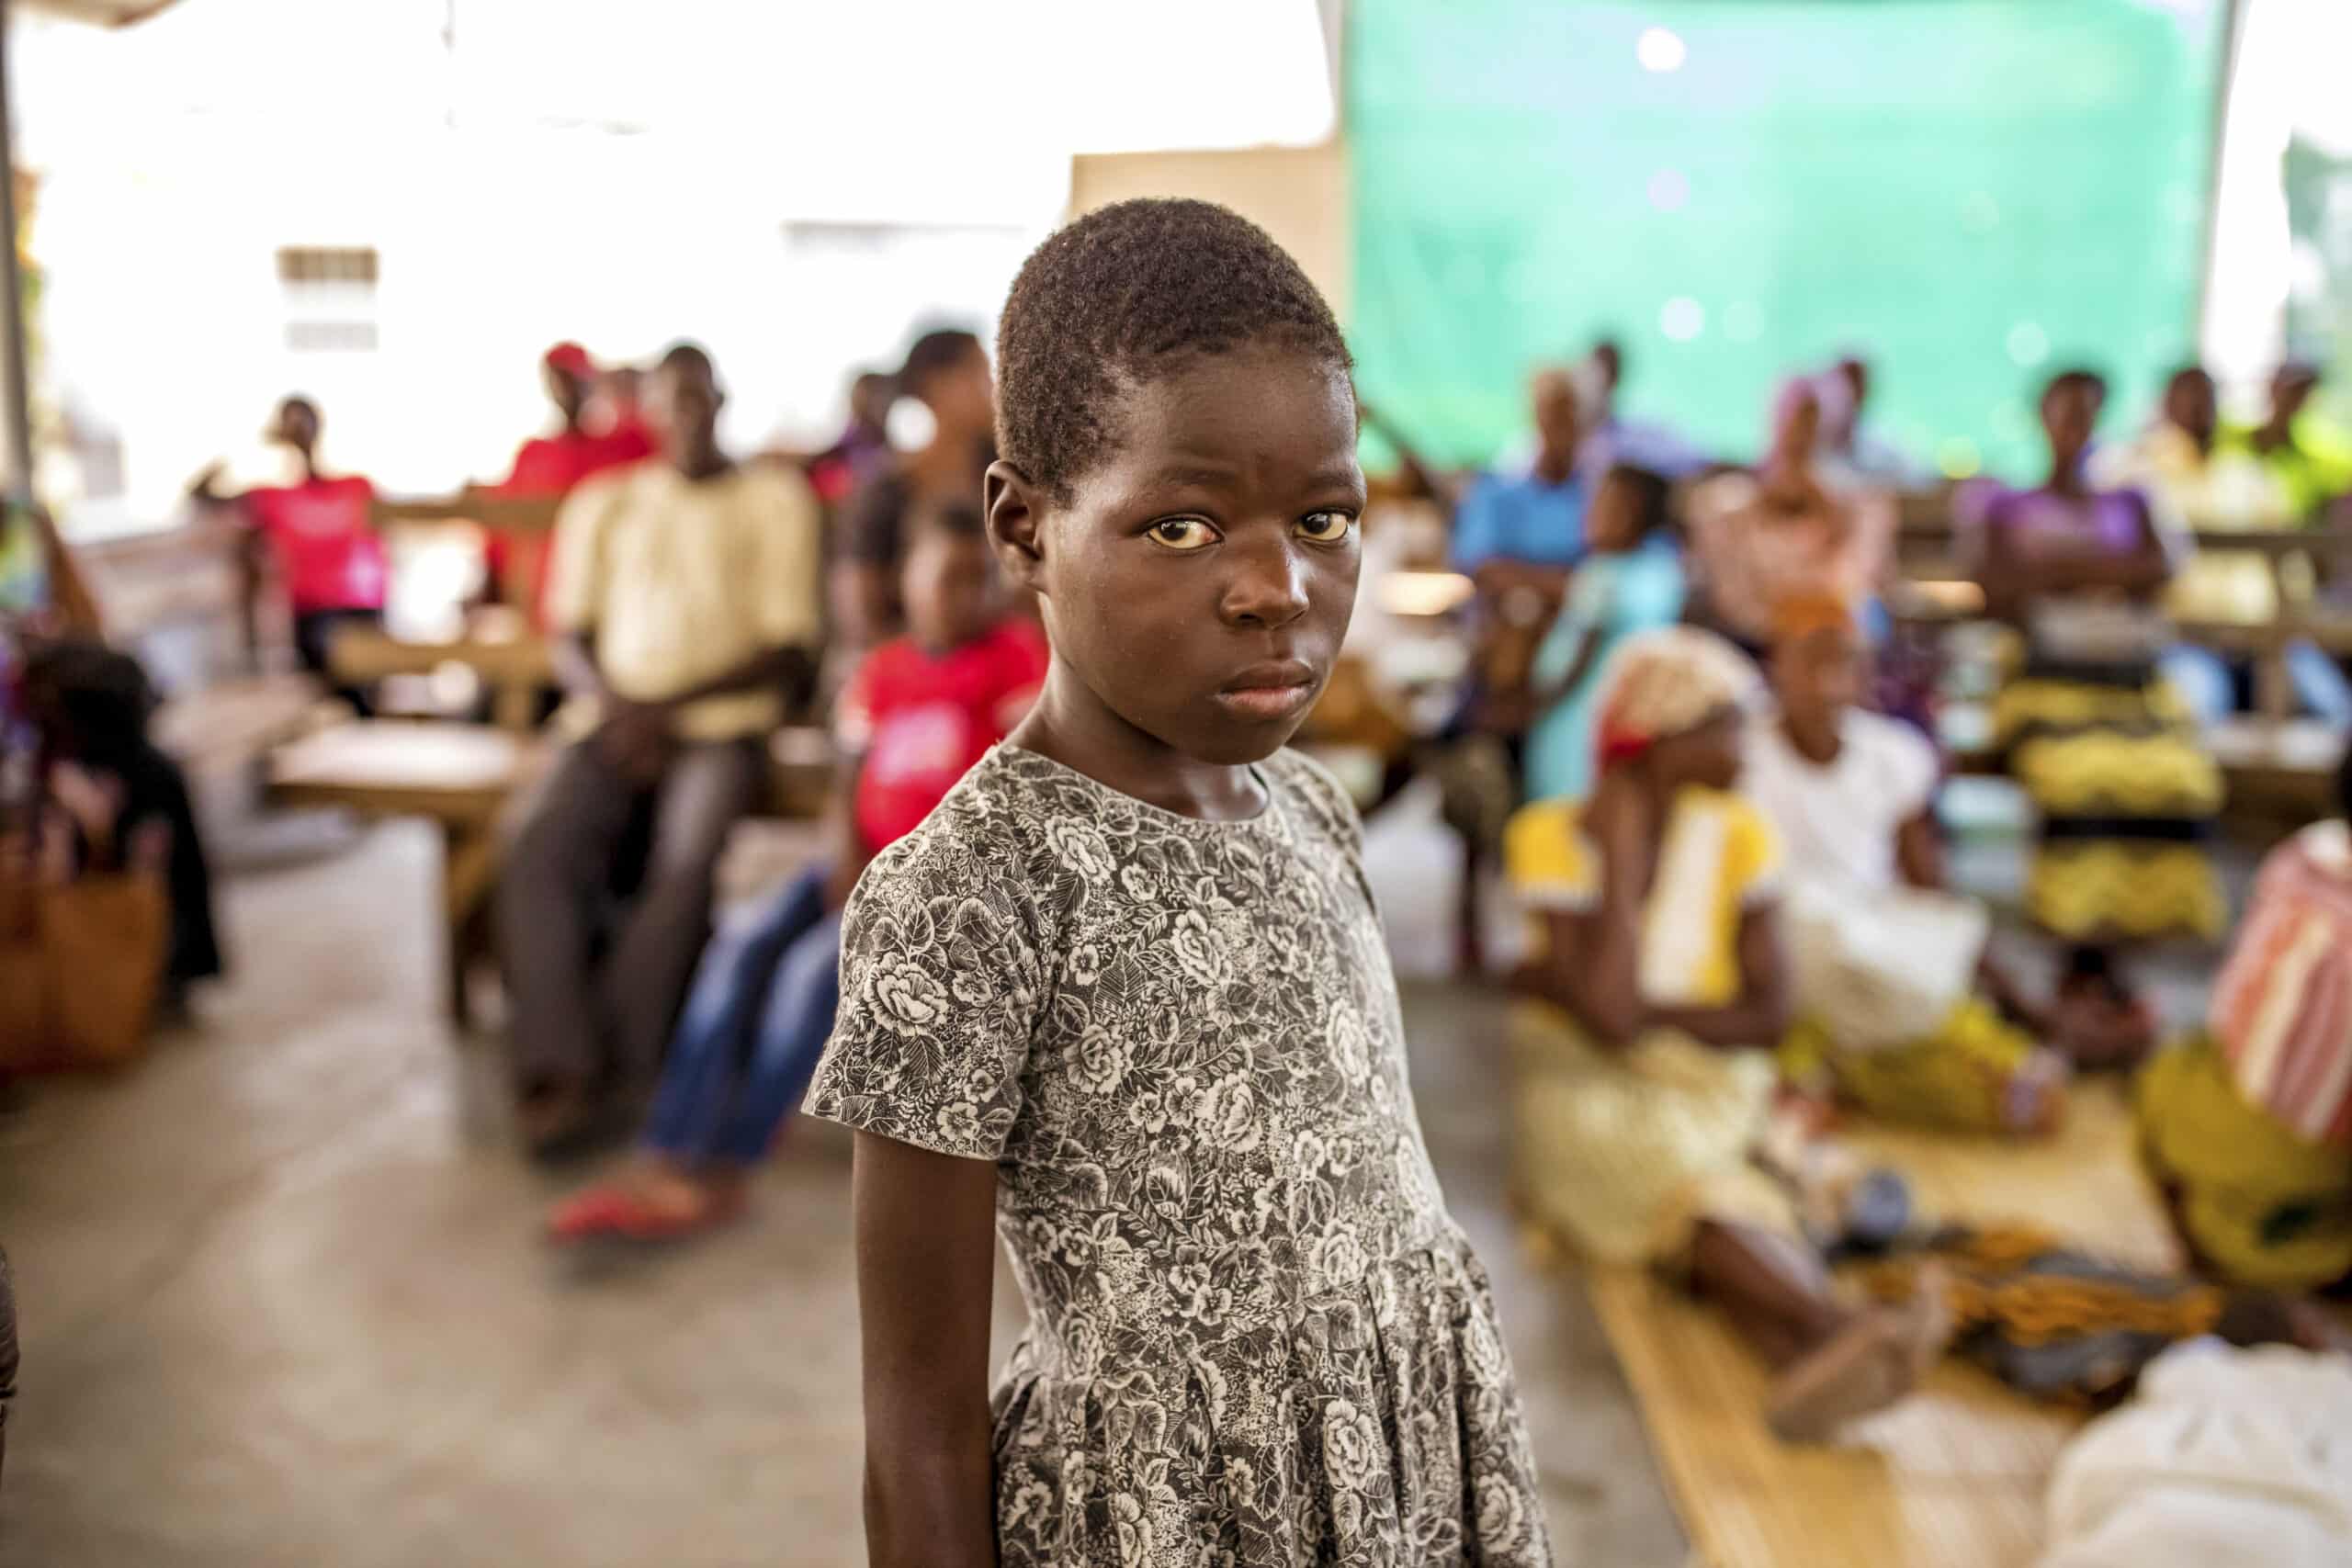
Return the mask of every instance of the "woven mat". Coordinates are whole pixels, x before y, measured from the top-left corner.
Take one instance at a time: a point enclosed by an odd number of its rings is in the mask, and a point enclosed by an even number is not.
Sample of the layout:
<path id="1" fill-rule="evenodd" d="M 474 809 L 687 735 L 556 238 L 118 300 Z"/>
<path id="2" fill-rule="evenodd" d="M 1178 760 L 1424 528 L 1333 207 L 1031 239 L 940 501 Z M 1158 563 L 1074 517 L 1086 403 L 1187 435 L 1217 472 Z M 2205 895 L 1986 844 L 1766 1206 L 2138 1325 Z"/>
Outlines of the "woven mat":
<path id="1" fill-rule="evenodd" d="M 1799 1449 L 1779 1444 L 1762 1425 L 1765 1371 L 1721 1316 L 1642 1270 L 1603 1270 L 1589 1276 L 1596 1308 L 1634 1387 L 1694 1550 L 1694 1561 L 1718 1568 L 1857 1564 L 1875 1568 L 2027 1568 L 2041 1542 L 2042 1490 L 2055 1456 L 2081 1418 L 2026 1403 L 1975 1370 L 1948 1361 L 1903 1404 L 1851 1427 L 1838 1447 Z M 2024 1218 L 2091 1244 L 2113 1258 L 2164 1269 L 2177 1265 L 2177 1250 L 2157 1195 L 2134 1159 L 2129 1117 L 2117 1085 L 2078 1086 L 2063 1136 L 2026 1146 L 1868 1127 L 1849 1128 L 1848 1141 L 1870 1159 L 1899 1168 L 1931 1212 L 1955 1217 Z"/>

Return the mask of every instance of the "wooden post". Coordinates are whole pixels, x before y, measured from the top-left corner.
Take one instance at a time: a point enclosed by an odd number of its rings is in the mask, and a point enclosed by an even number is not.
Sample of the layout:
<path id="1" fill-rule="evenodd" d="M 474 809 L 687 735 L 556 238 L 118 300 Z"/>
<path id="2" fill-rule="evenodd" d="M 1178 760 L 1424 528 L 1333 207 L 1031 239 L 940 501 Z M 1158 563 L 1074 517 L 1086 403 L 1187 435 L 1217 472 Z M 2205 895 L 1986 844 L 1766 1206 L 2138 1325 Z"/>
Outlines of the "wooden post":
<path id="1" fill-rule="evenodd" d="M 0 0 L 0 288 L 6 290 L 6 304 L 0 307 L 6 328 L 5 355 L 0 357 L 0 381 L 5 381 L 5 400 L 6 487 L 10 492 L 30 499 L 33 482 L 28 360 L 23 285 L 18 253 L 13 129 L 8 91 L 10 0 Z"/>

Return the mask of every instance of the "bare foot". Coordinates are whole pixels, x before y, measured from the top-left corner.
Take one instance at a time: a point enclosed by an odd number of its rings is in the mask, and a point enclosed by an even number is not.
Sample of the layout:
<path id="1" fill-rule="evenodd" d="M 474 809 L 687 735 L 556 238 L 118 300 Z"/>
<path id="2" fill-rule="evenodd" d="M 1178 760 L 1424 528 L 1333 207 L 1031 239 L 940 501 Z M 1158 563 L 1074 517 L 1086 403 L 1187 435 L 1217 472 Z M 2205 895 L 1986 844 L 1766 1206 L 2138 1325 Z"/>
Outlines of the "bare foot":
<path id="1" fill-rule="evenodd" d="M 1951 1320 L 1946 1302 L 1947 1275 L 1938 1265 L 1923 1266 L 1913 1299 L 1900 1306 L 1871 1309 L 1856 1316 L 1826 1342 L 1776 1379 L 1768 1403 L 1767 1422 L 1776 1436 L 1788 1442 L 1822 1442 L 1847 1422 L 1886 1407 L 1910 1393 L 1940 1355 L 1951 1334 Z"/>

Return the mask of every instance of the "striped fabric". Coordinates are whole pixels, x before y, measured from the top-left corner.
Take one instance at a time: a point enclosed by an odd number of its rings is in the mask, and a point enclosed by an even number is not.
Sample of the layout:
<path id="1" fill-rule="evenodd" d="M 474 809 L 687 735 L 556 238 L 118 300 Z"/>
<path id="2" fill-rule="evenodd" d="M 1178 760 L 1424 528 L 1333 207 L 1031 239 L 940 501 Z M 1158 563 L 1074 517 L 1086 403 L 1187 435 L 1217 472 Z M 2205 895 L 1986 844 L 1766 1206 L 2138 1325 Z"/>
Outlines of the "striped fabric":
<path id="1" fill-rule="evenodd" d="M 2242 1094 L 2307 1141 L 2352 1146 L 2352 830 L 2341 820 L 2310 826 L 2273 852 L 2263 864 L 2240 936 L 2214 989 L 2209 1021 Z"/>

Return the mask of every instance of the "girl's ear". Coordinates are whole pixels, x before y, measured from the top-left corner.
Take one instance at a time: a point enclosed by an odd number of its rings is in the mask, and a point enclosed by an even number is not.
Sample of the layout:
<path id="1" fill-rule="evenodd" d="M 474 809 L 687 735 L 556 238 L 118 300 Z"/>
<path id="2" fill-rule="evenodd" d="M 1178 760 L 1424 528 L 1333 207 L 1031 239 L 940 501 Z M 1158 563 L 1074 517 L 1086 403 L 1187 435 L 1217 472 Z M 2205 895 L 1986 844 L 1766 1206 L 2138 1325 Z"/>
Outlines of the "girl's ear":
<path id="1" fill-rule="evenodd" d="M 984 505 L 986 525 L 992 549 L 1006 577 L 1013 583 L 1044 596 L 1045 592 L 1043 527 L 1044 517 L 1043 496 L 1031 480 L 1009 462 L 999 460 L 990 464 L 984 477 Z"/>

